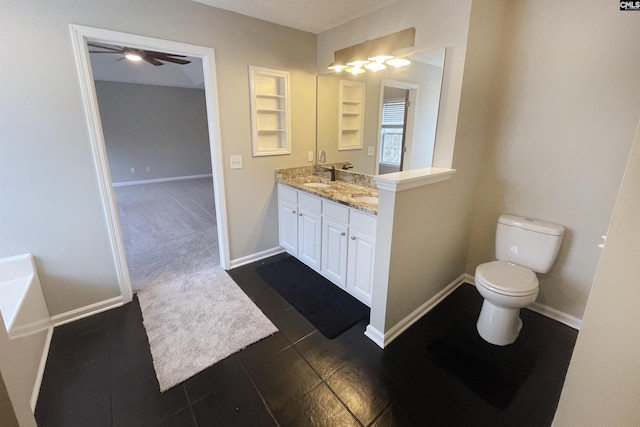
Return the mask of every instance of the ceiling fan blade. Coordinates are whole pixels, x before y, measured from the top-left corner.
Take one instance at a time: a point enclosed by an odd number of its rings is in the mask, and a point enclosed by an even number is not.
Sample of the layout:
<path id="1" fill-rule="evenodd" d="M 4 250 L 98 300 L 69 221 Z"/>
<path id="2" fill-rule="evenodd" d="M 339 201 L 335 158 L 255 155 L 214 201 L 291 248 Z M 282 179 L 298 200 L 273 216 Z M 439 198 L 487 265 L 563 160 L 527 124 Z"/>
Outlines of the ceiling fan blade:
<path id="1" fill-rule="evenodd" d="M 164 52 L 153 51 L 147 50 L 145 52 L 155 57 L 169 57 L 186 58 L 186 56 L 184 55 L 173 54 Z"/>
<path id="2" fill-rule="evenodd" d="M 155 66 L 160 66 L 164 65 L 163 63 L 157 60 L 152 57 L 146 55 L 142 57 L 143 60 Z"/>
<path id="3" fill-rule="evenodd" d="M 156 58 L 163 61 L 184 65 L 189 64 L 191 61 L 184 60 L 176 58 L 168 57 L 163 57 L 161 58 Z"/>
<path id="4" fill-rule="evenodd" d="M 121 53 L 125 50 L 123 48 L 115 46 L 111 46 L 103 45 L 95 43 L 88 42 L 87 45 L 94 48 L 99 48 L 115 52 Z"/>

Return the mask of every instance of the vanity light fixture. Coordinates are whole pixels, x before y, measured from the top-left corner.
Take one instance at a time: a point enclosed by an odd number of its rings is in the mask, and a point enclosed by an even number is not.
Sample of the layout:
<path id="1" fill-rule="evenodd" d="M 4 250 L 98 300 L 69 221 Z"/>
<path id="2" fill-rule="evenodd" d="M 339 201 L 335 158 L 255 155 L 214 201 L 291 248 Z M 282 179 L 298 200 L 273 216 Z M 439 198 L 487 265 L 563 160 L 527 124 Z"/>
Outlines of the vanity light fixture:
<path id="1" fill-rule="evenodd" d="M 347 62 L 347 65 L 356 68 L 360 68 L 364 65 L 369 63 L 369 61 L 367 60 L 362 59 L 358 59 L 356 60 L 355 60 Z"/>
<path id="2" fill-rule="evenodd" d="M 370 62 L 363 67 L 371 71 L 376 72 L 387 68 L 385 64 L 381 62 Z"/>
<path id="3" fill-rule="evenodd" d="M 357 67 L 353 66 L 346 69 L 346 71 L 354 75 L 365 73 L 365 69 L 364 69 L 361 67 Z"/>
<path id="4" fill-rule="evenodd" d="M 360 43 L 334 52 L 334 61 L 329 66 L 329 68 L 339 72 L 346 68 L 343 63 L 350 67 L 345 70 L 355 75 L 364 73 L 365 69 L 374 72 L 382 70 L 390 66 L 397 68 L 405 66 L 411 63 L 408 59 L 393 57 L 403 52 L 406 54 L 407 49 L 413 47 L 415 43 L 415 28 L 409 28 L 404 30 L 400 31 Z"/>
<path id="5" fill-rule="evenodd" d="M 403 58 L 395 58 L 388 60 L 386 63 L 391 66 L 398 68 L 406 66 L 412 63 L 411 62 L 411 61 L 407 59 Z"/>
<path id="6" fill-rule="evenodd" d="M 369 61 L 373 61 L 379 63 L 383 63 L 386 61 L 395 58 L 393 57 L 395 56 L 391 55 L 380 54 L 369 58 L 368 57 Z"/>
<path id="7" fill-rule="evenodd" d="M 339 73 L 340 72 L 343 70 L 348 68 L 348 66 L 344 64 L 339 61 L 333 61 L 327 68 L 335 71 Z"/>

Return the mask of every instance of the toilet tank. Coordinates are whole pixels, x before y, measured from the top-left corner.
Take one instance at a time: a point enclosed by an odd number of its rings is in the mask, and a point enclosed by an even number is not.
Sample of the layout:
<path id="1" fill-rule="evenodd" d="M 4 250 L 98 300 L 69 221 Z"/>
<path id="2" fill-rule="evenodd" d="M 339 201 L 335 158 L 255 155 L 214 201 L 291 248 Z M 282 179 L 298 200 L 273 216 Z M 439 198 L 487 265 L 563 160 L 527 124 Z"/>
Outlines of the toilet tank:
<path id="1" fill-rule="evenodd" d="M 538 273 L 547 273 L 553 264 L 559 251 L 564 235 L 564 227 L 560 225 L 533 219 L 511 215 L 501 215 L 498 220 L 496 235 L 496 259 L 505 261 L 529 268 Z"/>

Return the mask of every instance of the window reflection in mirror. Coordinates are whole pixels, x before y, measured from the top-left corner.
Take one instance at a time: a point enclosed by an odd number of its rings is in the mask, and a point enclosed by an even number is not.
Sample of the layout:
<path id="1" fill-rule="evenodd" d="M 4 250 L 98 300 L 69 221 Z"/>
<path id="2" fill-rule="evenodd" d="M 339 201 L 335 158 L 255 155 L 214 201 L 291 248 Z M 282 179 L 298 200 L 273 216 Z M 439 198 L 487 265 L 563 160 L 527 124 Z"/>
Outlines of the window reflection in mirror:
<path id="1" fill-rule="evenodd" d="M 434 51 L 410 55 L 412 64 L 407 67 L 395 69 L 391 68 L 376 72 L 368 72 L 355 76 L 345 72 L 318 75 L 317 83 L 317 152 L 326 151 L 326 163 L 351 162 L 354 166 L 354 171 L 369 174 L 380 174 L 431 166 L 433 154 L 442 79 L 445 48 Z M 340 80 L 360 81 L 365 84 L 363 147 L 355 150 L 342 150 L 338 149 L 339 97 Z"/>

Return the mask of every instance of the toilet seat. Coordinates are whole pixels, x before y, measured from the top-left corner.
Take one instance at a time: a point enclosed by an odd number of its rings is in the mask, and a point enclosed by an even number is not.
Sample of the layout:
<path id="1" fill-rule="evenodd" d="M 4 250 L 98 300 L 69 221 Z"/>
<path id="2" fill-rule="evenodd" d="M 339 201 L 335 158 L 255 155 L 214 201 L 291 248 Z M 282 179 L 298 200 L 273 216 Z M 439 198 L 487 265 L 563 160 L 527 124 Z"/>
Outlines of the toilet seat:
<path id="1" fill-rule="evenodd" d="M 524 296 L 536 293 L 538 290 L 538 280 L 536 274 L 530 269 L 504 261 L 494 261 L 482 264 L 477 267 L 475 276 L 476 284 L 481 285 L 489 290 L 502 295 L 513 296 Z"/>

